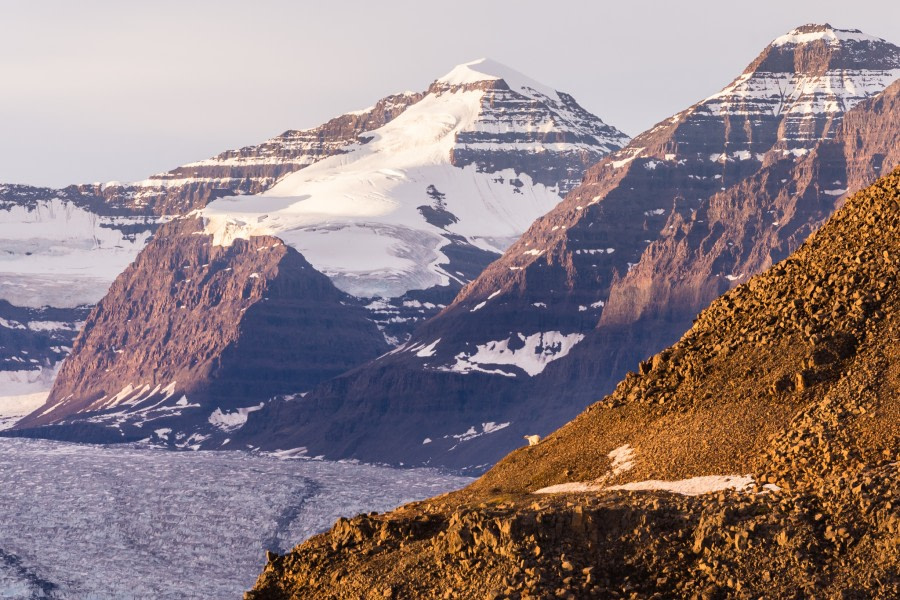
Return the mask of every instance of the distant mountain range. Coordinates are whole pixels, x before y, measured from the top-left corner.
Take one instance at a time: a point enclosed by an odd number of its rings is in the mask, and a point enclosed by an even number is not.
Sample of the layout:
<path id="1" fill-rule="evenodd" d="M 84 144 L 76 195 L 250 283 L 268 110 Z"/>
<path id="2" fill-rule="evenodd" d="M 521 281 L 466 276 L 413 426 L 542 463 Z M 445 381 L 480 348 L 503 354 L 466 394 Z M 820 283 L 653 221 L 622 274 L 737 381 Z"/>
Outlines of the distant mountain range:
<path id="1" fill-rule="evenodd" d="M 93 441 L 142 440 L 179 447 L 284 450 L 336 458 L 481 471 L 520 444 L 523 435 L 549 433 L 613 388 L 628 370 L 678 339 L 710 301 L 791 253 L 841 205 L 844 198 L 898 163 L 900 47 L 858 31 L 808 24 L 774 40 L 730 85 L 631 139 L 580 108 L 573 99 L 488 59 L 458 66 L 421 93 L 395 94 L 364 111 L 339 117 L 313 131 L 289 132 L 261 145 L 188 165 L 138 184 L 73 187 L 58 193 L 77 209 L 103 217 L 134 239 L 123 254 L 145 248 L 89 315 L 87 302 L 74 309 L 38 360 L 50 370 L 83 320 L 83 326 L 45 404 L 18 424 L 18 434 Z M 22 339 L 39 334 L 23 318 L 8 331 Z M 13 199 L 54 194 L 14 188 Z"/>
<path id="2" fill-rule="evenodd" d="M 437 312 L 538 217 L 557 204 L 590 164 L 627 143 L 628 137 L 581 108 L 571 96 L 546 87 L 498 63 L 485 59 L 458 66 L 423 93 L 404 93 L 381 100 L 374 107 L 340 117 L 314 130 L 288 132 L 259 146 L 226 153 L 137 183 L 68 188 L 64 191 L 15 189 L 8 202 L 22 214 L 23 229 L 34 228 L 41 206 L 51 201 L 91 222 L 106 211 L 143 223 L 140 235 L 128 249 L 112 240 L 117 254 L 130 260 L 144 243 L 148 244 L 89 315 L 84 305 L 65 327 L 72 337 L 83 319 L 87 321 L 44 406 L 19 424 L 22 428 L 74 420 L 77 439 L 148 439 L 195 447 L 198 440 L 219 445 L 246 419 L 247 411 L 276 394 L 294 395 L 386 351 L 408 338 L 415 323 Z M 104 246 L 91 242 L 92 229 L 71 233 L 64 218 L 52 217 L 52 226 L 84 238 L 85 251 L 100 256 Z M 90 279 L 93 293 L 108 287 L 111 269 Z M 57 354 L 43 357 L 47 370 L 69 349 L 62 346 Z M 324 272 L 339 289 L 329 291 L 318 271 Z M 27 193 L 36 196 L 35 207 L 21 207 Z M 231 424 L 220 426 L 216 410 Z M 33 334 L 23 326 L 19 337 Z"/>

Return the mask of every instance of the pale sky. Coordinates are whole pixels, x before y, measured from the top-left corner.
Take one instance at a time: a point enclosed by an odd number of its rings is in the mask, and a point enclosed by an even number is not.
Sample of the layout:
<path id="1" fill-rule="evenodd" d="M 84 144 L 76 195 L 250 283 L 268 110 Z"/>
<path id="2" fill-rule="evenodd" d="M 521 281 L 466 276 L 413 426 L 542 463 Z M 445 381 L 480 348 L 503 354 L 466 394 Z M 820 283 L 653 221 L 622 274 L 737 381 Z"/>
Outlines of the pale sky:
<path id="1" fill-rule="evenodd" d="M 302 1 L 276 0 L 154 0 L 140 3 L 120 0 L 0 0 L 0 82 L 0 182 L 55 186 L 84 182 L 139 179 L 224 150 L 260 142 L 285 130 L 315 126 L 333 116 L 370 105 L 388 93 L 422 89 L 456 65 L 486 55 L 552 87 L 572 94 L 584 107 L 632 136 L 725 86 L 774 38 L 801 24 L 816 22 L 857 29 L 900 44 L 900 3 L 895 0 L 621 1 L 360 0 Z"/>

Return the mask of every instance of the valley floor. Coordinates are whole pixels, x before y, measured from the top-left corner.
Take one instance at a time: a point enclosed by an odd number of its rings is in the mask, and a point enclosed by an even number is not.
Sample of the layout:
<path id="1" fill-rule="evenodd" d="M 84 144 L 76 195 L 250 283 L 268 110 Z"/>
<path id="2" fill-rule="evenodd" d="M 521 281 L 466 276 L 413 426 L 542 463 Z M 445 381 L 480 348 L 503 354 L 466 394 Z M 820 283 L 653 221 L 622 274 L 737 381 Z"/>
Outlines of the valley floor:
<path id="1" fill-rule="evenodd" d="M 251 587 L 266 561 L 266 550 L 283 553 L 310 536 L 330 527 L 338 517 L 393 508 L 398 505 L 462 487 L 471 480 L 427 470 L 399 470 L 373 466 L 278 457 L 240 452 L 177 452 L 125 446 L 104 447 L 21 439 L 0 439 L 0 598 L 235 598 Z"/>

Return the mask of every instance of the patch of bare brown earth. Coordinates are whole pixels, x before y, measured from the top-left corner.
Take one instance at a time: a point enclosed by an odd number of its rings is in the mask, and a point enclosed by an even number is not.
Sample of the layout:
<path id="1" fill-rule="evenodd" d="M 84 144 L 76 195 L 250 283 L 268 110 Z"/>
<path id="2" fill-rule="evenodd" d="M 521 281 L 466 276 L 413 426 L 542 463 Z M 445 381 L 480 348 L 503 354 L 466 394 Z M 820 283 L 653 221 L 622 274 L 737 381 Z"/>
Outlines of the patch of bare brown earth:
<path id="1" fill-rule="evenodd" d="M 900 598 L 900 402 L 900 290 L 897 285 L 900 256 L 900 168 L 854 196 L 792 256 L 712 302 L 678 343 L 643 363 L 609 395 L 537 445 L 516 450 L 468 489 L 381 515 L 372 514 L 339 520 L 332 530 L 307 541 L 284 556 L 273 555 L 247 599 L 316 598 Z M 743 476 L 754 478 L 746 488 L 689 496 L 666 492 L 609 490 L 607 486 L 650 480 L 676 481 L 697 476 Z M 593 487 L 593 491 L 534 494 L 541 487 L 567 483 Z M 631 454 L 627 462 L 620 451 L 627 444 Z"/>

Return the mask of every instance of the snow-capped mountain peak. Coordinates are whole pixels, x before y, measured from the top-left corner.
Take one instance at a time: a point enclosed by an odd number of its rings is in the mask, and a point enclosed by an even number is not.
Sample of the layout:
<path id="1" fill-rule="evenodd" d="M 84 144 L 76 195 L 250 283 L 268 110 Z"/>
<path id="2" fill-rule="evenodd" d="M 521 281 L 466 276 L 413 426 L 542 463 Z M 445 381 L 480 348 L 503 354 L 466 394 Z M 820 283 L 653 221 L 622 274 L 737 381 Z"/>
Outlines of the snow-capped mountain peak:
<path id="1" fill-rule="evenodd" d="M 866 34 L 857 29 L 844 29 L 834 28 L 829 23 L 823 24 L 809 24 L 801 26 L 773 40 L 772 46 L 796 45 L 823 40 L 829 45 L 836 46 L 844 42 L 868 42 L 885 43 L 883 39 Z"/>
<path id="2" fill-rule="evenodd" d="M 561 100 L 556 90 L 532 79 L 521 73 L 501 63 L 490 58 L 479 58 L 479 59 L 458 65 L 445 75 L 437 80 L 436 83 L 451 86 L 462 86 L 487 81 L 503 80 L 511 90 L 531 97 L 536 93 L 557 102 Z"/>
<path id="3" fill-rule="evenodd" d="M 842 115 L 862 100 L 880 92 L 900 76 L 900 47 L 855 29 L 837 29 L 827 24 L 801 26 L 773 40 L 734 82 L 691 109 L 698 115 L 705 114 L 712 118 L 754 118 L 755 137 L 747 140 L 744 148 L 735 149 L 758 153 L 762 146 L 756 142 L 767 135 L 759 135 L 766 130 L 759 120 L 767 120 L 777 125 L 777 139 L 791 149 L 803 149 L 833 134 Z"/>
<path id="4" fill-rule="evenodd" d="M 284 177 L 262 197 L 244 196 L 218 199 L 203 210 L 207 233 L 213 234 L 215 244 L 227 245 L 235 239 L 274 234 L 304 254 L 318 269 L 329 275 L 340 289 L 360 297 L 395 297 L 411 291 L 466 283 L 474 273 L 470 263 L 474 252 L 485 265 L 509 246 L 537 218 L 553 208 L 578 181 L 587 165 L 625 144 L 628 137 L 583 109 L 569 95 L 557 92 L 491 59 L 481 59 L 458 66 L 434 83 L 423 96 L 392 121 L 358 135 L 358 142 L 345 147 L 344 151 Z M 466 267 L 455 263 L 452 254 L 464 251 Z"/>

